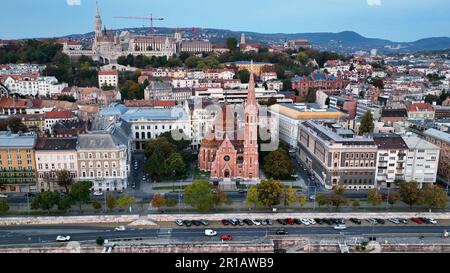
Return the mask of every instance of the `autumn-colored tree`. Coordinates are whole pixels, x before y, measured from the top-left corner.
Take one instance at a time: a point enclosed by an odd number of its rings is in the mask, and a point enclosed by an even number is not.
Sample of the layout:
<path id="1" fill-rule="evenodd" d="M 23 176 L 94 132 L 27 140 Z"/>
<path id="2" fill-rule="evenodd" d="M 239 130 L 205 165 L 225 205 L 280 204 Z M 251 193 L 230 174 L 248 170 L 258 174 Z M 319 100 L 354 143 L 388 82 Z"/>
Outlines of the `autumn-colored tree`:
<path id="1" fill-rule="evenodd" d="M 399 193 L 397 192 L 393 192 L 389 194 L 388 198 L 388 202 L 391 206 L 392 207 L 398 202 L 399 202 L 401 198 Z"/>
<path id="2" fill-rule="evenodd" d="M 107 206 L 109 210 L 113 210 L 117 205 L 117 201 L 115 197 L 111 194 L 108 194 L 106 198 L 106 200 Z"/>
<path id="3" fill-rule="evenodd" d="M 214 204 L 214 199 L 212 191 L 212 186 L 208 181 L 204 180 L 195 180 L 193 183 L 185 188 L 185 200 L 187 204 L 195 208 L 201 212 L 205 212 L 209 211 L 213 208 Z"/>
<path id="4" fill-rule="evenodd" d="M 292 186 L 288 187 L 285 187 L 282 194 L 282 199 L 284 206 L 287 206 L 294 203 L 298 201 L 298 198 L 295 191 Z"/>
<path id="5" fill-rule="evenodd" d="M 159 211 L 165 204 L 165 200 L 163 196 L 159 193 L 156 193 L 153 197 L 151 203 L 152 207 L 157 208 L 158 208 Z"/>
<path id="6" fill-rule="evenodd" d="M 329 196 L 322 193 L 318 193 L 316 197 L 316 198 L 319 208 L 322 206 L 331 204 L 331 201 Z"/>
<path id="7" fill-rule="evenodd" d="M 299 205 L 303 208 L 306 204 L 307 202 L 307 200 L 305 196 L 302 196 L 298 198 Z"/>
<path id="8" fill-rule="evenodd" d="M 430 209 L 435 208 L 444 208 L 447 206 L 448 196 L 446 192 L 441 187 L 434 185 L 430 184 L 426 184 L 421 191 L 421 195 L 423 199 L 423 203 L 427 205 Z"/>
<path id="9" fill-rule="evenodd" d="M 129 195 L 125 195 L 117 201 L 118 206 L 122 208 L 126 208 L 128 207 L 131 211 L 131 206 L 132 206 L 135 200 L 135 198 Z"/>
<path id="10" fill-rule="evenodd" d="M 214 202 L 216 206 L 218 206 L 222 205 L 226 203 L 228 199 L 228 197 L 224 191 L 220 189 L 216 189 L 216 190 L 213 195 L 214 199 Z"/>
<path id="11" fill-rule="evenodd" d="M 368 202 L 371 203 L 374 207 L 381 204 L 382 200 L 382 199 L 381 195 L 378 194 L 377 189 L 373 188 L 368 192 L 367 197 Z"/>
<path id="12" fill-rule="evenodd" d="M 410 210 L 414 205 L 418 205 L 422 202 L 420 194 L 420 190 L 419 185 L 417 182 L 413 181 L 409 182 L 400 182 L 399 185 L 399 191 L 401 198 L 402 201 L 410 206 Z"/>
<path id="13" fill-rule="evenodd" d="M 247 194 L 246 198 L 245 203 L 249 205 L 254 205 L 256 209 L 257 206 L 258 207 L 262 206 L 262 205 L 258 198 L 258 190 L 256 186 L 255 184 L 255 186 L 251 186 L 248 191 Z"/>
<path id="14" fill-rule="evenodd" d="M 284 189 L 284 186 L 282 182 L 278 180 L 271 179 L 267 179 L 256 185 L 257 189 L 258 197 L 258 199 L 264 207 L 269 207 L 280 204 L 280 198 L 283 193 Z"/>

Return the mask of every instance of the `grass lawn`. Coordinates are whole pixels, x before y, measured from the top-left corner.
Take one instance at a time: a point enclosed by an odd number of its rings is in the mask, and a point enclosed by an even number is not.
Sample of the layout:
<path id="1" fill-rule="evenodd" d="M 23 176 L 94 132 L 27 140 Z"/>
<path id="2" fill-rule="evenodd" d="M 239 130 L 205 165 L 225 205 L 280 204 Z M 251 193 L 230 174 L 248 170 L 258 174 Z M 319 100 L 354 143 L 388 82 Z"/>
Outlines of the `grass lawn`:
<path id="1" fill-rule="evenodd" d="M 175 188 L 174 186 L 156 186 L 151 189 L 155 190 L 174 190 L 172 189 L 179 190 L 180 188 L 180 186 L 175 184 Z M 188 185 L 182 185 L 181 188 L 182 189 L 184 190 Z"/>
<path id="2" fill-rule="evenodd" d="M 202 171 L 197 168 L 195 168 L 194 173 L 194 180 L 201 179 L 209 180 L 210 178 L 210 172 L 208 172 Z"/>

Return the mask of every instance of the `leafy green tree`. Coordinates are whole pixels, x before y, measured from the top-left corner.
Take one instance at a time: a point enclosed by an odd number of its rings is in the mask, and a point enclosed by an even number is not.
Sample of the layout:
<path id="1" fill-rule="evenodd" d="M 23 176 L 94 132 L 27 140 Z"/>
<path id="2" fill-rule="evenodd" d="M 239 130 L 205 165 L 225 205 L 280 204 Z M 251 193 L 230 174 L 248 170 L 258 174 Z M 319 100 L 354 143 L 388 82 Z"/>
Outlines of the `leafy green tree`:
<path id="1" fill-rule="evenodd" d="M 419 185 L 416 181 L 412 181 L 410 182 L 400 182 L 399 185 L 399 193 L 402 201 L 410 206 L 410 210 L 414 205 L 418 205 L 421 204 L 422 200 L 420 194 L 420 190 Z"/>
<path id="2" fill-rule="evenodd" d="M 163 196 L 159 193 L 156 193 L 153 197 L 151 203 L 152 207 L 157 208 L 158 208 L 159 211 L 165 204 L 165 200 Z"/>
<path id="3" fill-rule="evenodd" d="M 41 192 L 36 194 L 36 195 L 33 199 L 31 205 L 31 209 L 36 210 L 38 209 L 47 210 L 48 214 L 50 211 L 54 206 L 58 204 L 59 200 L 59 196 L 57 193 L 53 192 Z"/>
<path id="4" fill-rule="evenodd" d="M 248 191 L 247 194 L 246 198 L 245 203 L 249 205 L 254 205 L 256 209 L 257 206 L 258 207 L 263 206 L 258 198 L 258 190 L 256 186 L 251 186 Z"/>
<path id="5" fill-rule="evenodd" d="M 448 196 L 445 190 L 440 187 L 435 185 L 427 184 L 421 189 L 420 193 L 423 199 L 423 203 L 427 205 L 430 209 L 435 208 L 445 208 L 447 205 L 448 200 Z"/>
<path id="6" fill-rule="evenodd" d="M 295 203 L 300 200 L 299 199 L 297 196 L 295 191 L 292 186 L 288 187 L 284 187 L 284 190 L 282 194 L 282 199 L 284 206 L 287 206 L 291 204 Z"/>
<path id="7" fill-rule="evenodd" d="M 343 196 L 344 191 L 345 191 L 343 187 L 338 186 L 334 186 L 333 189 L 333 193 L 330 197 L 330 201 L 333 206 L 338 210 L 339 208 L 340 207 L 348 204 L 348 200 L 344 197 Z"/>
<path id="8" fill-rule="evenodd" d="M 250 76 L 250 72 L 246 69 L 243 69 L 243 70 L 238 71 L 237 76 L 241 81 L 243 83 L 249 83 Z"/>
<path id="9" fill-rule="evenodd" d="M 156 151 L 161 152 L 163 157 L 165 158 L 169 158 L 171 154 L 177 152 L 177 146 L 174 144 L 170 143 L 170 141 L 165 137 L 158 137 L 157 139 L 153 139 L 146 142 L 145 149 L 145 154 L 147 158 L 150 158 Z"/>
<path id="10" fill-rule="evenodd" d="M 60 96 L 58 99 L 58 101 L 63 101 L 74 102 L 77 100 L 71 95 L 62 95 L 64 96 Z"/>
<path id="11" fill-rule="evenodd" d="M 316 197 L 316 198 L 319 208 L 322 206 L 329 205 L 331 204 L 331 200 L 329 196 L 322 193 L 318 193 Z"/>
<path id="12" fill-rule="evenodd" d="M 358 209 L 360 206 L 360 201 L 359 199 L 355 199 L 352 201 L 352 205 L 354 209 Z"/>
<path id="13" fill-rule="evenodd" d="M 264 159 L 264 163 L 263 168 L 265 173 L 267 177 L 270 177 L 276 179 L 286 179 L 291 178 L 291 176 L 294 171 L 294 166 L 289 156 L 285 150 L 280 148 L 276 150 L 269 153 Z"/>
<path id="14" fill-rule="evenodd" d="M 256 185 L 258 194 L 258 198 L 261 203 L 264 207 L 269 207 L 280 204 L 280 200 L 282 195 L 284 191 L 284 186 L 282 182 L 278 180 L 270 179 L 266 179 L 268 180 L 263 180 L 263 181 Z"/>
<path id="15" fill-rule="evenodd" d="M 382 200 L 381 194 L 380 196 L 375 188 L 368 191 L 367 198 L 368 202 L 372 204 L 374 207 L 381 204 Z"/>
<path id="16" fill-rule="evenodd" d="M 74 182 L 73 177 L 72 179 L 71 174 L 69 171 L 65 170 L 61 170 L 56 172 L 56 181 L 59 186 L 65 188 L 65 192 L 67 193 L 69 192 L 69 188 Z"/>
<path id="17" fill-rule="evenodd" d="M 268 107 L 269 107 L 275 104 L 277 104 L 277 98 L 273 97 L 271 97 L 268 99 L 267 106 Z"/>
<path id="18" fill-rule="evenodd" d="M 307 199 L 306 196 L 302 196 L 298 198 L 299 205 L 303 208 L 306 204 L 307 203 Z"/>
<path id="19" fill-rule="evenodd" d="M 103 246 L 105 241 L 102 237 L 98 237 L 96 240 L 96 244 L 100 246 Z"/>
<path id="20" fill-rule="evenodd" d="M 109 210 L 113 210 L 117 205 L 117 201 L 116 197 L 111 194 L 108 194 L 106 198 L 106 200 L 107 206 Z"/>
<path id="21" fill-rule="evenodd" d="M 72 197 L 70 195 L 66 195 L 62 197 L 60 197 L 58 204 L 58 209 L 64 211 L 69 210 L 71 207 L 73 203 Z"/>
<path id="22" fill-rule="evenodd" d="M 75 202 L 78 202 L 80 213 L 82 210 L 82 204 L 87 204 L 90 202 L 90 198 L 91 188 L 93 187 L 93 183 L 90 181 L 80 181 L 75 183 L 74 183 L 71 188 L 70 194 L 72 198 Z"/>
<path id="23" fill-rule="evenodd" d="M 28 129 L 26 125 L 22 123 L 21 119 L 19 118 L 13 118 L 15 117 L 8 119 L 8 126 L 12 133 L 24 132 L 28 132 Z"/>
<path id="24" fill-rule="evenodd" d="M 5 212 L 9 211 L 10 208 L 8 203 L 7 200 L 3 199 L 0 199 L 0 213 L 7 213 Z"/>
<path id="25" fill-rule="evenodd" d="M 213 208 L 214 204 L 214 199 L 212 191 L 212 186 L 208 181 L 204 180 L 195 180 L 193 183 L 185 188 L 185 202 L 190 206 L 195 208 L 201 212 L 205 212 L 209 211 Z"/>
<path id="26" fill-rule="evenodd" d="M 177 200 L 174 198 L 172 197 L 168 197 L 170 198 L 166 198 L 165 201 L 165 205 L 168 207 L 175 207 L 177 204 Z"/>
<path id="27" fill-rule="evenodd" d="M 118 200 L 117 201 L 118 206 L 124 209 L 128 207 L 129 208 L 131 209 L 131 206 L 134 204 L 135 198 L 129 195 L 126 195 L 124 196 Z"/>
<path id="28" fill-rule="evenodd" d="M 237 39 L 234 37 L 230 37 L 228 38 L 227 38 L 226 42 L 227 48 L 231 51 L 236 51 L 238 43 Z"/>
<path id="29" fill-rule="evenodd" d="M 397 203 L 400 201 L 401 197 L 399 193 L 397 192 L 393 192 L 389 194 L 388 198 L 388 202 L 391 206 L 392 207 Z"/>
<path id="30" fill-rule="evenodd" d="M 158 140 L 160 138 L 165 138 L 169 143 L 174 145 L 177 151 L 180 152 L 189 147 L 191 143 L 191 141 L 187 135 L 181 132 L 176 132 L 176 130 L 173 130 L 169 132 L 166 132 L 158 136 Z M 178 136 L 182 139 L 176 140 L 171 136 L 174 134 L 181 134 Z M 166 148 L 169 149 L 169 152 L 172 152 L 173 148 Z M 150 151 L 151 154 L 152 147 Z"/>
<path id="31" fill-rule="evenodd" d="M 145 164 L 144 169 L 145 171 L 150 177 L 153 181 L 160 181 L 167 173 L 167 165 L 162 151 L 155 151 L 147 161 Z"/>
<path id="32" fill-rule="evenodd" d="M 178 153 L 172 153 L 169 158 L 166 160 L 167 170 L 169 174 L 175 174 L 175 177 L 179 178 L 185 176 L 186 176 L 186 165 L 183 160 L 182 156 Z"/>
<path id="33" fill-rule="evenodd" d="M 372 111 L 368 111 L 362 116 L 361 123 L 359 129 L 359 135 L 362 135 L 368 133 L 372 133 L 374 129 L 374 123 L 373 116 L 371 112 Z"/>
<path id="34" fill-rule="evenodd" d="M 226 203 L 228 199 L 228 197 L 224 191 L 218 188 L 213 192 L 214 203 L 216 206 L 220 206 Z"/>
<path id="35" fill-rule="evenodd" d="M 92 205 L 94 209 L 95 210 L 100 210 L 102 207 L 102 205 L 100 201 L 96 200 L 93 202 L 92 201 Z"/>

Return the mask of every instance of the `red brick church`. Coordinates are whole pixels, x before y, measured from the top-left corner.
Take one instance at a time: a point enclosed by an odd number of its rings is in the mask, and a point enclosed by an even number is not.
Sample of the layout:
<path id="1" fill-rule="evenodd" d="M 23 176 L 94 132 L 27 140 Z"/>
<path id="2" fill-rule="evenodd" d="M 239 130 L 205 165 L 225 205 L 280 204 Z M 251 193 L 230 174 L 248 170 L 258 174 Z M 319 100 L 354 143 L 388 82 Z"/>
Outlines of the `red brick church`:
<path id="1" fill-rule="evenodd" d="M 211 133 L 203 139 L 199 153 L 198 163 L 200 170 L 211 171 L 211 178 L 216 179 L 229 179 L 233 178 L 252 179 L 259 179 L 258 146 L 257 140 L 258 120 L 258 104 L 256 100 L 254 76 L 252 72 L 250 76 L 247 101 L 244 106 L 244 112 L 243 117 L 236 115 L 232 105 L 223 104 L 221 113 L 216 117 Z"/>

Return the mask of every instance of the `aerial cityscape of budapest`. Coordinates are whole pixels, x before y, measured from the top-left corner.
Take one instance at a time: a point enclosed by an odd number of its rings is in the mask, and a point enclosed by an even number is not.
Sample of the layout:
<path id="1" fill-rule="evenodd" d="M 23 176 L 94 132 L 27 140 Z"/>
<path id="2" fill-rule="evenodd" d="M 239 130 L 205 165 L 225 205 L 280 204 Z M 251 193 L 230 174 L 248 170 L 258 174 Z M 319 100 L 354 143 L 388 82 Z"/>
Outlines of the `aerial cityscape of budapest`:
<path id="1" fill-rule="evenodd" d="M 279 257 L 297 255 L 333 253 L 343 256 L 365 253 L 450 253 L 450 2 L 445 0 L 416 1 L 404 0 L 273 0 L 225 1 L 185 0 L 4 0 L 0 21 L 0 253 L 68 253 L 109 254 L 182 255 L 167 262 L 167 270 L 210 271 L 216 269 L 269 269 L 280 265 Z M 182 254 L 215 254 L 214 259 L 206 255 L 193 259 Z"/>

